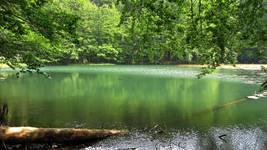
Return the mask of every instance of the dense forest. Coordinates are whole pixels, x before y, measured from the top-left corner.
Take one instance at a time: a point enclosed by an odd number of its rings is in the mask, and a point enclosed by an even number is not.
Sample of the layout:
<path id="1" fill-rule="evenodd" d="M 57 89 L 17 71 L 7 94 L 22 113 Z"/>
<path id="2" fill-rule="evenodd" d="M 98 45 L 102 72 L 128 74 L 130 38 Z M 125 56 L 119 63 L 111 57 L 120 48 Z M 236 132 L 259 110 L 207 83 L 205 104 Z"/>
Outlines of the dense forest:
<path id="1" fill-rule="evenodd" d="M 267 40 L 267 17 L 266 13 L 267 3 L 263 0 L 211 0 L 207 1 L 199 0 L 94 0 L 29 0 L 11 1 L 1 0 L 0 5 L 0 63 L 8 64 L 11 67 L 15 67 L 24 68 L 27 63 L 27 69 L 35 69 L 45 64 L 101 63 L 136 64 L 154 64 L 187 63 L 208 64 L 209 68 L 215 68 L 221 64 L 250 63 L 267 63 L 267 54 L 266 50 Z"/>

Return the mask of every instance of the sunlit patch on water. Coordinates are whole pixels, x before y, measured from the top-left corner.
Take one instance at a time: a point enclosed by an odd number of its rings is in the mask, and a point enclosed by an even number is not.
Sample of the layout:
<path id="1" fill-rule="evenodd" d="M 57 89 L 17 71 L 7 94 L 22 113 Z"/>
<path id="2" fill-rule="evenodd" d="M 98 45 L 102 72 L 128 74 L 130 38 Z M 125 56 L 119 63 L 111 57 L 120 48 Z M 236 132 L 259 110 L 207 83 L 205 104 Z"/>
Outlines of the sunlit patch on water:
<path id="1" fill-rule="evenodd" d="M 196 78 L 202 69 L 194 67 L 182 67 L 174 65 L 72 65 L 70 66 L 50 66 L 40 69 L 45 72 L 69 73 L 69 72 L 84 73 L 100 73 L 119 74 L 123 74 L 140 75 L 164 77 L 179 77 Z M 261 83 L 265 80 L 266 75 L 262 71 L 258 70 L 253 70 L 231 69 L 218 69 L 215 73 L 207 75 L 203 78 L 214 78 L 242 82 L 250 84 Z M 2 68 L 0 71 L 6 75 L 6 72 L 12 72 L 12 69 L 8 68 Z"/>
<path id="2" fill-rule="evenodd" d="M 209 76 L 216 78 L 220 78 L 231 81 L 239 81 L 250 84 L 259 84 L 263 83 L 266 79 L 266 74 L 263 72 L 259 70 L 251 70 L 233 69 L 221 69 L 221 72 L 218 72 Z"/>
<path id="3" fill-rule="evenodd" d="M 256 129 L 251 129 L 247 130 L 243 129 L 243 130 L 234 129 L 233 131 L 229 131 L 230 137 L 230 144 L 234 147 L 232 148 L 240 150 L 249 149 L 253 149 L 257 150 L 258 149 L 262 149 L 264 148 L 264 144 L 266 141 L 266 133 L 265 133 L 261 130 L 258 128 L 254 128 Z"/>
<path id="4" fill-rule="evenodd" d="M 127 136 L 114 138 L 110 138 L 102 141 L 93 146 L 88 147 L 83 150 L 98 150 L 102 149 L 113 150 L 123 149 L 132 150 L 132 149 L 139 150 L 159 150 L 157 149 L 164 150 L 207 150 L 211 149 L 212 150 L 216 149 L 221 150 L 261 150 L 266 149 L 266 143 L 267 141 L 266 137 L 266 133 L 259 128 L 248 128 L 246 129 L 242 128 L 235 127 L 233 128 L 213 128 L 203 134 L 198 132 L 190 131 L 192 132 L 178 132 L 180 131 L 173 132 L 168 135 L 160 135 L 156 136 L 150 133 L 146 133 L 134 132 Z M 226 135 L 222 138 L 220 138 L 221 135 Z"/>
<path id="5" fill-rule="evenodd" d="M 224 149 L 243 150 L 260 150 L 265 148 L 266 137 L 266 133 L 265 133 L 259 128 L 250 128 L 246 129 L 234 128 L 225 129 L 213 128 L 215 129 L 211 129 L 210 135 L 213 139 L 215 146 L 218 149 Z M 220 138 L 221 135 L 226 135 L 222 138 Z"/>
<path id="6" fill-rule="evenodd" d="M 108 66 L 88 66 L 84 65 L 86 66 L 79 66 L 79 68 L 77 71 L 77 66 L 73 66 L 67 67 L 69 68 L 59 66 L 57 67 L 47 67 L 43 68 L 44 71 L 51 72 L 57 71 L 58 72 L 67 72 L 71 71 L 86 72 L 112 73 L 128 74 L 137 75 L 162 76 L 160 77 L 179 77 L 196 78 L 196 76 L 200 73 L 201 69 L 200 68 L 190 67 L 181 67 L 173 65 L 144 65 L 146 66 L 138 65 L 118 65 L 112 66 L 114 65 Z M 219 69 L 219 70 L 212 74 L 206 76 L 205 78 L 216 78 L 234 81 L 239 81 L 244 82 L 249 84 L 262 83 L 265 79 L 265 75 L 262 71 L 258 70 L 253 70 L 233 69 Z"/>
<path id="7" fill-rule="evenodd" d="M 128 136 L 123 137 L 119 138 L 112 138 L 102 141 L 95 145 L 91 147 L 85 148 L 85 150 L 107 149 L 113 149 L 111 150 L 118 149 L 130 149 L 143 150 L 164 149 L 195 149 L 199 147 L 199 143 L 197 135 L 194 133 L 182 133 L 184 134 L 176 133 L 172 133 L 169 137 L 169 138 L 164 135 L 153 135 L 144 133 L 136 132 L 137 133 L 132 133 Z"/>

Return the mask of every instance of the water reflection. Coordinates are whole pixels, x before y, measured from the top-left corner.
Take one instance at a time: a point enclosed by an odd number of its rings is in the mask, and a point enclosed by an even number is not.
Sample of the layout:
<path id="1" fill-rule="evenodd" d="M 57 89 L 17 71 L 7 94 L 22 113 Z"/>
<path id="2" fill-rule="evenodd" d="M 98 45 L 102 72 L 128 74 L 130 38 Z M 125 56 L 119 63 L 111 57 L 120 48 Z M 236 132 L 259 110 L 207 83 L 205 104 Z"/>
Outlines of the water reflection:
<path id="1" fill-rule="evenodd" d="M 87 67 L 69 66 L 71 67 L 55 67 L 45 68 L 44 70 L 49 72 L 53 78 L 49 79 L 35 74 L 23 74 L 18 80 L 13 72 L 0 72 L 5 75 L 5 79 L 0 81 L 0 102 L 8 105 L 9 114 L 7 118 L 10 126 L 18 126 L 55 127 L 120 128 L 127 128 L 134 131 L 128 136 L 113 138 L 105 140 L 92 147 L 85 148 L 88 149 L 123 149 L 125 148 L 148 149 L 265 149 L 266 135 L 267 110 L 265 106 L 267 105 L 267 99 L 255 100 L 242 100 L 243 97 L 253 94 L 260 86 L 256 84 L 245 84 L 244 79 L 249 80 L 251 75 L 243 72 L 236 71 L 228 72 L 223 70 L 216 75 L 211 75 L 199 81 L 193 77 L 198 71 L 191 68 L 182 68 L 161 66 L 131 67 L 127 66 Z M 155 125 L 161 127 L 165 132 L 150 132 Z M 230 80 L 226 77 L 235 77 L 236 80 Z M 225 141 L 220 138 L 222 134 L 225 140 Z"/>
<path id="2" fill-rule="evenodd" d="M 0 84 L 0 94 L 2 101 L 8 103 L 11 115 L 10 118 L 11 125 L 26 125 L 50 127 L 74 127 L 72 126 L 100 128 L 101 127 L 109 128 L 116 127 L 139 128 L 152 127 L 156 124 L 170 128 L 190 128 L 194 127 L 201 128 L 208 128 L 217 125 L 229 125 L 239 123 L 250 123 L 267 117 L 267 111 L 259 113 L 259 110 L 263 110 L 265 101 L 257 102 L 245 102 L 239 105 L 234 105 L 226 109 L 222 109 L 218 111 L 214 111 L 214 107 L 223 105 L 250 94 L 254 92 L 258 87 L 258 85 L 251 85 L 240 82 L 236 82 L 209 78 L 198 80 L 194 78 L 178 77 L 169 77 L 127 74 L 92 71 L 86 72 L 75 71 L 71 72 L 62 72 L 50 73 L 53 79 L 49 79 L 35 74 L 26 74 L 18 79 L 12 77 L 8 78 Z M 246 112 L 243 112 L 249 107 L 251 109 Z"/>

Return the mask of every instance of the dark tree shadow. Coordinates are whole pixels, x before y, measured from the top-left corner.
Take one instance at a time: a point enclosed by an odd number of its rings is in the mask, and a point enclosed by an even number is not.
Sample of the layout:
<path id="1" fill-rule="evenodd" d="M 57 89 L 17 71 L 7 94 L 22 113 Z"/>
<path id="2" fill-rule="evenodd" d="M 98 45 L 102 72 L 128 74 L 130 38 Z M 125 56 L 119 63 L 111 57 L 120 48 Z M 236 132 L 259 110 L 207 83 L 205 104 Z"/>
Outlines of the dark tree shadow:
<path id="1" fill-rule="evenodd" d="M 8 106 L 5 102 L 4 104 L 0 104 L 0 126 L 6 126 L 8 122 L 7 116 L 8 114 Z"/>

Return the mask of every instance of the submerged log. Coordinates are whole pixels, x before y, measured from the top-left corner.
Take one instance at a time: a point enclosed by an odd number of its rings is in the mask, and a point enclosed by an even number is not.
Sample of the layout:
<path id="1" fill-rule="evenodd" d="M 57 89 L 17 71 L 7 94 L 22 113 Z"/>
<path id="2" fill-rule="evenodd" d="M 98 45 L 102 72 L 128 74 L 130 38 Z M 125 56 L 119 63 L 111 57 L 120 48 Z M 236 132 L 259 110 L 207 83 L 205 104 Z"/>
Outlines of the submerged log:
<path id="1" fill-rule="evenodd" d="M 125 135 L 129 131 L 123 130 L 119 130 L 97 129 L 86 129 L 64 128 L 45 128 L 25 127 L 0 127 L 0 141 L 2 141 L 8 144 L 13 144 L 34 143 L 73 143 L 90 142 L 101 139 L 111 136 Z"/>

